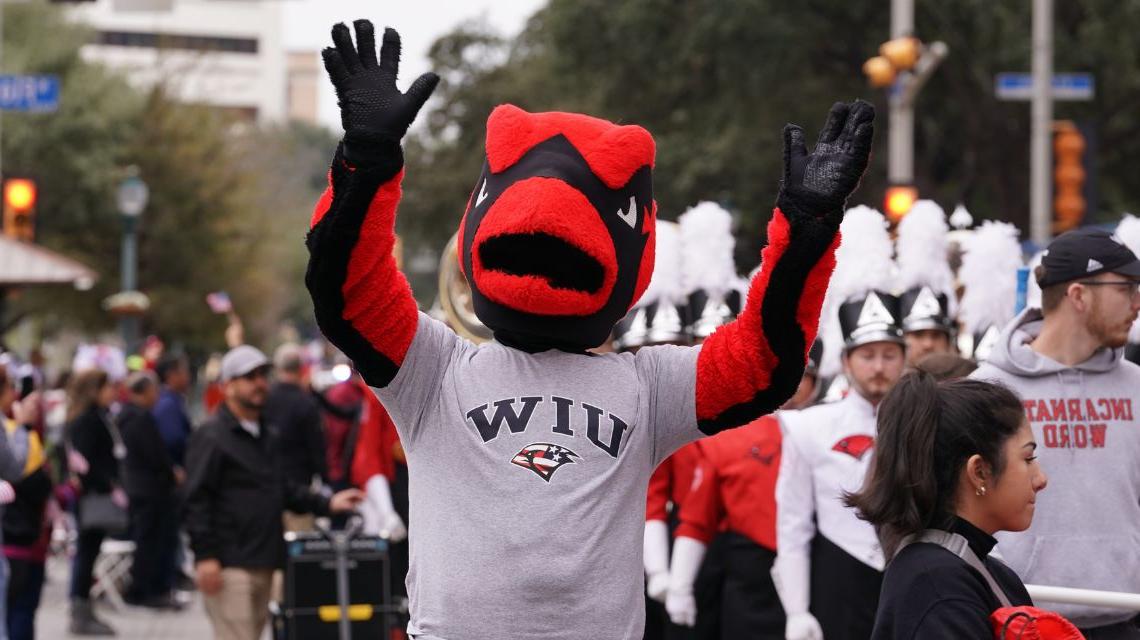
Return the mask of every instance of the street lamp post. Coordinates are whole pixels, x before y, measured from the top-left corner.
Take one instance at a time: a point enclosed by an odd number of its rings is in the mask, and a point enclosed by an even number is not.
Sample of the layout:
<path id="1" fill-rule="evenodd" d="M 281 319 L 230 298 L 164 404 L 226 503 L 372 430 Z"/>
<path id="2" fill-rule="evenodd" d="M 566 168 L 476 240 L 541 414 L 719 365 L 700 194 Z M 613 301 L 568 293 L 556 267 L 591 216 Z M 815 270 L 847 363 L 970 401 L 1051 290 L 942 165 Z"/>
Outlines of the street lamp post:
<path id="1" fill-rule="evenodd" d="M 121 292 L 135 292 L 138 286 L 137 279 L 137 237 L 136 230 L 138 219 L 146 207 L 149 196 L 149 189 L 139 176 L 137 167 L 132 166 L 128 170 L 128 176 L 118 185 L 117 202 L 124 226 L 121 257 Z M 127 353 L 133 353 L 138 343 L 138 317 L 134 314 L 125 314 L 120 317 L 120 331 Z"/>

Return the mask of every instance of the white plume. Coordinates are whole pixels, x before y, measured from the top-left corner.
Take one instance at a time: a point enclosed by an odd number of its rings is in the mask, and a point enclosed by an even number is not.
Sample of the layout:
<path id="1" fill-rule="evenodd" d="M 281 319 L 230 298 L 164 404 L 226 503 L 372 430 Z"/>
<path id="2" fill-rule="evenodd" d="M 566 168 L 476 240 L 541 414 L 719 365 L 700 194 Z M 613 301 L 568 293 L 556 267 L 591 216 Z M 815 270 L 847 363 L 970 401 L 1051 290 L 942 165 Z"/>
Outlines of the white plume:
<path id="1" fill-rule="evenodd" d="M 679 217 L 681 252 L 683 270 L 681 275 L 682 289 L 686 295 L 701 288 L 713 295 L 722 296 L 732 289 L 737 276 L 733 256 L 735 241 L 731 231 L 732 215 L 716 203 L 704 201 L 689 209 Z"/>
<path id="2" fill-rule="evenodd" d="M 838 318 L 839 306 L 850 299 L 864 296 L 871 290 L 892 292 L 895 273 L 892 243 L 887 230 L 887 222 L 880 211 L 861 205 L 848 210 L 840 227 L 842 239 L 836 253 L 836 265 L 822 308 L 819 336 L 825 346 L 820 368 L 821 376 L 827 378 L 838 374 L 841 367 L 840 354 L 843 348 L 843 340 Z"/>
<path id="3" fill-rule="evenodd" d="M 1116 238 L 1131 250 L 1135 255 L 1140 256 L 1140 218 L 1126 212 L 1117 227 L 1114 234 Z M 1136 343 L 1140 343 L 1140 318 L 1133 325 L 1130 331 L 1129 338 L 1129 342 Z"/>
<path id="4" fill-rule="evenodd" d="M 1013 318 L 1016 302 L 1017 272 L 1023 263 L 1017 228 L 1007 222 L 985 221 L 966 242 L 959 278 L 965 289 L 961 304 L 960 317 L 967 334 L 976 334 L 992 326 L 1002 327 Z"/>
<path id="5" fill-rule="evenodd" d="M 947 240 L 948 227 L 944 210 L 932 200 L 918 200 L 898 224 L 896 243 L 900 293 L 916 287 L 928 286 L 937 294 L 945 294 L 948 300 L 950 317 L 955 317 L 957 304 L 954 286 L 954 277 L 947 260 L 948 253 Z"/>
<path id="6" fill-rule="evenodd" d="M 663 299 L 677 304 L 683 301 L 684 295 L 681 279 L 682 275 L 680 235 L 677 223 L 659 220 L 656 222 L 655 263 L 653 274 L 644 294 L 637 303 L 636 307 L 644 307 Z"/>

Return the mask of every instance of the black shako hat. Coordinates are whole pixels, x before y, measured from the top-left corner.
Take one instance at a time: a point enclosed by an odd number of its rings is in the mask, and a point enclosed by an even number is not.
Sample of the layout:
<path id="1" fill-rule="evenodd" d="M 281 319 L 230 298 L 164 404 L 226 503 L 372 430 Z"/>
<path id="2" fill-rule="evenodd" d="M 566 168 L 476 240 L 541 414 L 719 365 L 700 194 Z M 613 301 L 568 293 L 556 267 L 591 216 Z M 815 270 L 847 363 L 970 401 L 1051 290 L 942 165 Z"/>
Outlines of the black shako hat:
<path id="1" fill-rule="evenodd" d="M 926 330 L 938 330 L 952 335 L 954 329 L 954 323 L 949 311 L 949 301 L 946 294 L 935 293 L 933 289 L 927 286 L 919 286 L 910 289 L 902 293 L 899 297 L 902 328 L 905 333 Z"/>
<path id="2" fill-rule="evenodd" d="M 1117 273 L 1127 277 L 1140 279 L 1140 261 L 1134 253 L 1107 231 L 1094 228 L 1081 228 L 1061 234 L 1049 244 L 1043 256 L 1044 277 L 1038 280 L 1038 285 L 1043 288 L 1108 272 Z"/>
<path id="3" fill-rule="evenodd" d="M 904 345 L 903 332 L 899 321 L 900 313 L 900 303 L 897 297 L 884 292 L 872 290 L 862 297 L 851 299 L 839 306 L 838 314 L 845 350 L 874 342 L 893 342 Z"/>

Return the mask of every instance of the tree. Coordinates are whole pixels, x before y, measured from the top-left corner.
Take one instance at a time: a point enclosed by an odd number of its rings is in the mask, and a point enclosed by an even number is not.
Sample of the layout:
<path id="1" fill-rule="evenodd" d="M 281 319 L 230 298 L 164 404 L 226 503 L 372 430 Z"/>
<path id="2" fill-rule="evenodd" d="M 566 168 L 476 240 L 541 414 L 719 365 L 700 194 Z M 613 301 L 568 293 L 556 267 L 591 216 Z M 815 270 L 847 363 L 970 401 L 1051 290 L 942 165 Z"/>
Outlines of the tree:
<path id="1" fill-rule="evenodd" d="M 884 4 L 817 0 L 798 1 L 632 0 L 621 2 L 552 0 L 531 18 L 517 39 L 508 43 L 479 23 L 465 24 L 438 40 L 431 50 L 432 63 L 444 80 L 430 106 L 428 124 L 408 146 L 408 171 L 400 220 L 403 233 L 438 250 L 455 228 L 480 167 L 485 118 L 496 103 L 511 102 L 532 110 L 576 110 L 647 127 L 658 141 L 655 188 L 662 218 L 671 219 L 701 199 L 717 200 L 734 211 L 738 221 L 738 262 L 743 270 L 755 265 L 781 173 L 781 128 L 786 121 L 801 124 L 814 137 L 831 102 L 861 97 L 877 104 L 879 115 L 872 165 L 853 201 L 881 208 L 885 185 L 887 106 L 885 94 L 868 88 L 859 69 L 889 35 L 889 10 Z M 1010 221 L 1028 228 L 1029 107 L 1025 102 L 998 102 L 992 90 L 995 73 L 1030 69 L 1030 3 L 917 1 L 916 33 L 925 39 L 947 41 L 951 53 L 919 96 L 916 114 L 916 178 L 921 194 L 950 207 L 963 201 L 977 217 Z M 1093 72 L 1098 92 L 1092 103 L 1056 103 L 1056 118 L 1071 118 L 1092 127 L 1100 141 L 1094 158 L 1102 206 L 1090 218 L 1107 221 L 1140 204 L 1131 176 L 1140 145 L 1133 108 L 1140 100 L 1140 74 L 1133 68 L 1140 51 L 1131 26 L 1140 20 L 1140 5 L 1099 0 L 1074 0 L 1057 6 L 1055 69 Z"/>
<path id="2" fill-rule="evenodd" d="M 211 314 L 204 301 L 207 292 L 228 290 L 245 322 L 249 341 L 265 343 L 285 319 L 312 322 L 302 284 L 304 262 L 303 232 L 313 203 L 322 188 L 333 136 L 324 129 L 293 124 L 262 129 L 203 106 L 177 104 L 159 87 L 144 92 L 132 88 L 119 76 L 79 57 L 79 45 L 89 38 L 83 27 L 64 21 L 58 10 L 35 3 L 6 8 L 5 64 L 8 72 L 55 73 L 62 79 L 61 110 L 48 114 L 5 114 L 3 145 L 6 171 L 35 177 L 40 185 L 38 242 L 73 256 L 97 270 L 101 277 L 92 291 L 31 290 L 14 302 L 14 314 L 39 317 L 45 333 L 71 326 L 93 335 L 113 329 L 114 321 L 100 306 L 101 299 L 118 289 L 120 221 L 114 194 L 126 166 L 137 165 L 151 192 L 150 202 L 139 221 L 139 286 L 152 298 L 152 309 L 143 319 L 144 329 L 194 352 L 223 347 L 224 319 Z"/>

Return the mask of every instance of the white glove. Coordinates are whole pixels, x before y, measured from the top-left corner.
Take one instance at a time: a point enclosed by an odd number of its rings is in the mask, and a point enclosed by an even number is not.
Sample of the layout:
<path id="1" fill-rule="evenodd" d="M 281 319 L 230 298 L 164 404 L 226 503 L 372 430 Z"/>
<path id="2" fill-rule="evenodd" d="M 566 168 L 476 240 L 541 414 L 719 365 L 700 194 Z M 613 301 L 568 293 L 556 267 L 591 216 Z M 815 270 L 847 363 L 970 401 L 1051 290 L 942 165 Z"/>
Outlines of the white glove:
<path id="1" fill-rule="evenodd" d="M 666 600 L 666 609 L 673 623 L 682 626 L 695 626 L 697 609 L 693 591 L 693 585 L 706 551 L 706 545 L 692 538 L 679 537 L 675 539 L 671 564 L 669 589 Z"/>
<path id="2" fill-rule="evenodd" d="M 658 602 L 665 603 L 670 584 L 670 574 L 667 572 L 660 572 L 648 575 L 646 590 L 649 597 Z"/>
<path id="3" fill-rule="evenodd" d="M 665 603 L 665 607 L 670 619 L 674 624 L 687 627 L 691 627 L 695 626 L 697 611 L 695 599 L 691 591 L 686 593 L 669 590 Z"/>
<path id="4" fill-rule="evenodd" d="M 370 534 L 377 535 L 392 542 L 401 542 L 407 538 L 407 530 L 405 524 L 396 511 L 392 502 L 389 486 L 386 477 L 378 474 L 371 477 L 366 484 L 367 503 L 371 509 L 362 509 L 365 520 L 365 532 Z"/>
<path id="5" fill-rule="evenodd" d="M 669 585 L 669 563 L 668 532 L 666 522 L 659 520 L 650 520 L 645 523 L 643 539 L 643 550 L 644 566 L 647 577 L 647 594 L 652 599 L 664 603 Z"/>
<path id="6" fill-rule="evenodd" d="M 8 481 L 0 481 L 0 505 L 5 505 L 10 504 L 16 500 L 16 494 L 14 488 Z"/>
<path id="7" fill-rule="evenodd" d="M 785 640 L 823 640 L 823 632 L 817 620 L 811 613 L 804 612 L 802 613 L 794 614 L 787 617 L 785 632 Z"/>

